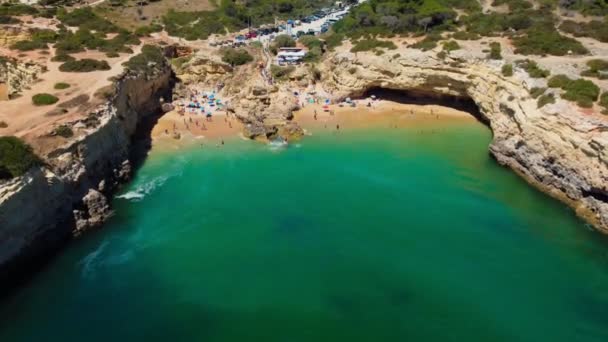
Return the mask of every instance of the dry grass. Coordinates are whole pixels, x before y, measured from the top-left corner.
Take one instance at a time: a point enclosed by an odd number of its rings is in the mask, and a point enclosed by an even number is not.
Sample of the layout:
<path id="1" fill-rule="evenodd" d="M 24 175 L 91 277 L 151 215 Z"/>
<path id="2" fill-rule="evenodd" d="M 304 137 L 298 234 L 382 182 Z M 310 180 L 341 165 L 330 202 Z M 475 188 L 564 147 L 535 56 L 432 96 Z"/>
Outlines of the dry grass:
<path id="1" fill-rule="evenodd" d="M 135 2 L 130 0 L 125 7 L 113 7 L 106 3 L 101 4 L 95 7 L 95 12 L 105 18 L 117 25 L 129 29 L 134 29 L 143 26 L 149 25 L 153 22 L 159 22 L 164 14 L 170 9 L 177 11 L 197 11 L 210 10 L 214 8 L 212 1 L 208 0 L 163 0 L 151 2 L 147 5 L 142 7 L 143 13 L 145 20 L 140 20 Z"/>

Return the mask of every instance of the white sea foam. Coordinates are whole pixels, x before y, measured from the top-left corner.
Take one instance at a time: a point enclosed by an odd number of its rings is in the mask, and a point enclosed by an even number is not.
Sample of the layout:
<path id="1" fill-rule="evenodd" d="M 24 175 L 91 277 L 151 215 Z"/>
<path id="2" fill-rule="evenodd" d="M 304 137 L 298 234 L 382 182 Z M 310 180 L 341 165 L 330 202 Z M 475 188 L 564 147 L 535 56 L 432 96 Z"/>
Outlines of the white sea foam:
<path id="1" fill-rule="evenodd" d="M 82 265 L 82 276 L 86 278 L 90 278 L 94 277 L 96 268 L 100 264 L 101 260 L 101 256 L 104 250 L 109 243 L 107 240 L 104 240 L 94 251 L 90 253 L 82 259 L 79 263 L 79 265 Z"/>

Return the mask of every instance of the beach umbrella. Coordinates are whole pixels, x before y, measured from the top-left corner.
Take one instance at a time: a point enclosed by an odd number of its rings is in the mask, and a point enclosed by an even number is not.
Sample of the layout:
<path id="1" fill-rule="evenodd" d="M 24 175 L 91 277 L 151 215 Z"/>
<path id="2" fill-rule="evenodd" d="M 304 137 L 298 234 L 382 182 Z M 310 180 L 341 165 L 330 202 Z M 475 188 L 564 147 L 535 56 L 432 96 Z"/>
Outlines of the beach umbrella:
<path id="1" fill-rule="evenodd" d="M 345 102 L 346 101 L 347 102 L 352 102 L 351 98 L 350 97 L 346 98 Z"/>
<path id="2" fill-rule="evenodd" d="M 375 100 L 377 97 L 375 95 L 371 95 L 371 99 Z"/>
<path id="3" fill-rule="evenodd" d="M 330 102 L 329 98 L 328 100 L 327 98 L 325 101 L 326 104 L 329 104 Z"/>

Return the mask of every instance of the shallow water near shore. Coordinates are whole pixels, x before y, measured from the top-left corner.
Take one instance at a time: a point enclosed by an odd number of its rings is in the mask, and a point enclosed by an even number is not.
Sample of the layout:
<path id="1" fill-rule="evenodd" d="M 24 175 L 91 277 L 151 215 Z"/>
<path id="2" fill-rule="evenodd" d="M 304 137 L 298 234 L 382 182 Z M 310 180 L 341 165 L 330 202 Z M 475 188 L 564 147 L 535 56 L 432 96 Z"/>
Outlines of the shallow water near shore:
<path id="1" fill-rule="evenodd" d="M 72 244 L 28 285 L 0 304 L 0 341 L 252 341 L 608 341 L 608 240 L 585 225 L 564 205 L 535 190 L 510 171 L 497 165 L 486 152 L 492 133 L 477 122 L 438 122 L 399 128 L 374 127 L 366 129 L 316 129 L 311 136 L 284 149 L 231 138 L 223 148 L 210 144 L 174 151 L 154 151 L 132 183 L 114 201 L 116 216 L 103 228 Z"/>

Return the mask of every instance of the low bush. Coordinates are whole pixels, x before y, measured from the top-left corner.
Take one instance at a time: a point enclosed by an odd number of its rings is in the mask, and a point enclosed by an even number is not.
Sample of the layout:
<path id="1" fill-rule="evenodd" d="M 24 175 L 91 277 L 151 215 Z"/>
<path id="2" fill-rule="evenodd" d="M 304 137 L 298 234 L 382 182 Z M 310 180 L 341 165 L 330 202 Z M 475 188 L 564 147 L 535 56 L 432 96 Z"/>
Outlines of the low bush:
<path id="1" fill-rule="evenodd" d="M 592 107 L 594 102 L 597 101 L 600 94 L 600 88 L 592 82 L 588 80 L 580 79 L 573 80 L 564 75 L 558 75 L 551 78 L 548 82 L 549 87 L 555 88 L 559 88 L 565 91 L 561 96 L 562 98 L 576 103 L 581 107 L 587 108 Z"/>
<path id="2" fill-rule="evenodd" d="M 608 79 L 608 60 L 594 59 L 590 60 L 586 63 L 589 69 L 582 72 L 581 74 L 582 76 L 599 78 L 600 79 Z"/>
<path id="3" fill-rule="evenodd" d="M 63 54 L 56 54 L 53 58 L 52 56 L 51 61 L 56 62 L 64 62 L 71 61 L 75 60 L 75 58 L 67 54 L 61 53 Z"/>
<path id="4" fill-rule="evenodd" d="M 516 61 L 516 64 L 523 69 L 528 73 L 530 77 L 535 78 L 545 78 L 549 76 L 550 75 L 550 71 L 540 68 L 538 64 L 534 61 L 527 59 L 525 60 L 520 60 Z"/>
<path id="5" fill-rule="evenodd" d="M 410 45 L 411 48 L 419 49 L 423 51 L 426 51 L 434 49 L 437 45 L 437 42 L 441 39 L 441 35 L 432 33 L 427 35 L 424 39 L 414 44 Z"/>
<path id="6" fill-rule="evenodd" d="M 222 51 L 222 61 L 229 64 L 233 66 L 238 66 L 246 64 L 254 60 L 253 56 L 250 55 L 246 50 L 242 49 L 237 49 L 227 48 Z"/>
<path id="7" fill-rule="evenodd" d="M 461 48 L 459 44 L 455 41 L 451 40 L 443 43 L 443 51 L 449 52 L 452 51 L 458 50 Z"/>
<path id="8" fill-rule="evenodd" d="M 21 40 L 23 41 L 18 41 L 14 43 L 9 47 L 14 50 L 25 51 L 30 51 L 40 49 L 48 49 L 48 45 L 47 43 L 42 41 L 26 40 Z"/>
<path id="9" fill-rule="evenodd" d="M 458 40 L 479 40 L 481 37 L 476 33 L 464 31 L 459 31 L 452 34 L 452 38 Z"/>
<path id="10" fill-rule="evenodd" d="M 155 46 L 151 45 L 144 45 L 142 48 L 141 53 L 137 55 L 132 57 L 126 62 L 123 65 L 133 72 L 138 73 L 148 73 L 152 71 L 152 68 L 165 64 L 165 58 L 161 49 Z"/>
<path id="11" fill-rule="evenodd" d="M 576 54 L 587 54 L 589 51 L 579 42 L 575 39 L 563 36 L 556 31 L 552 28 L 538 28 L 528 31 L 527 34 L 514 38 L 513 43 L 516 48 L 515 53 L 526 55 L 551 55 L 562 56 L 569 53 Z"/>
<path id="12" fill-rule="evenodd" d="M 540 108 L 548 104 L 556 103 L 555 102 L 555 98 L 553 94 L 551 93 L 547 94 L 545 94 L 539 97 L 537 101 L 537 108 Z"/>
<path id="13" fill-rule="evenodd" d="M 54 85 L 54 89 L 61 90 L 66 89 L 70 87 L 70 84 L 62 82 L 59 82 Z"/>
<path id="14" fill-rule="evenodd" d="M 608 115 L 608 92 L 604 92 L 600 97 L 599 103 L 603 108 L 602 114 Z"/>
<path id="15" fill-rule="evenodd" d="M 58 136 L 60 136 L 64 138 L 69 138 L 73 136 L 74 135 L 73 131 L 70 127 L 65 125 L 61 125 L 54 129 L 54 134 Z"/>
<path id="16" fill-rule="evenodd" d="M 547 89 L 548 88 L 539 87 L 535 87 L 531 89 L 529 91 L 532 98 L 537 98 L 542 95 L 544 94 Z"/>
<path id="17" fill-rule="evenodd" d="M 32 99 L 33 104 L 37 106 L 42 106 L 55 104 L 59 99 L 56 97 L 50 94 L 45 93 L 41 93 L 33 96 Z"/>
<path id="18" fill-rule="evenodd" d="M 9 179 L 15 177 L 21 176 L 27 172 L 31 168 L 40 164 L 40 160 L 34 153 L 31 147 L 16 137 L 12 136 L 4 136 L 0 138 L 0 179 Z"/>
<path id="19" fill-rule="evenodd" d="M 142 26 L 136 29 L 134 33 L 138 36 L 141 37 L 149 36 L 151 33 L 160 32 L 163 30 L 163 26 L 156 24 L 152 24 L 147 26 Z"/>
<path id="20" fill-rule="evenodd" d="M 488 58 L 491 59 L 498 60 L 502 59 L 502 55 L 501 53 L 502 51 L 500 43 L 496 42 L 491 42 L 490 45 L 490 51 L 488 55 Z"/>
<path id="21" fill-rule="evenodd" d="M 569 20 L 565 20 L 560 26 L 559 28 L 565 32 L 569 33 L 577 37 L 589 37 L 597 40 L 603 42 L 608 42 L 608 21 L 604 20 L 604 21 L 593 20 L 587 23 L 581 22 L 577 22 Z"/>
<path id="22" fill-rule="evenodd" d="M 4 121 L 0 121 L 0 128 L 7 128 L 8 126 L 8 124 Z"/>
<path id="23" fill-rule="evenodd" d="M 59 66 L 59 70 L 63 72 L 90 72 L 104 70 L 110 70 L 111 68 L 107 62 L 98 60 L 85 58 L 80 60 L 71 60 L 66 62 Z"/>
<path id="24" fill-rule="evenodd" d="M 391 50 L 397 49 L 397 46 L 393 42 L 389 41 L 382 41 L 374 38 L 372 39 L 364 39 L 357 41 L 351 50 L 351 52 L 356 52 L 369 51 L 377 49 L 384 48 Z"/>
<path id="25" fill-rule="evenodd" d="M 284 79 L 290 75 L 295 69 L 295 67 L 291 66 L 283 67 L 275 65 L 271 65 L 271 73 L 274 79 L 280 80 Z"/>
<path id="26" fill-rule="evenodd" d="M 600 88 L 592 82 L 588 80 L 578 79 L 571 82 L 564 88 L 565 92 L 561 97 L 565 99 L 570 101 L 575 102 L 581 107 L 589 108 L 592 107 L 594 102 L 597 101 L 600 94 Z"/>
<path id="27" fill-rule="evenodd" d="M 556 75 L 552 77 L 548 80 L 548 86 L 552 88 L 564 88 L 572 81 L 568 76 L 560 74 L 561 75 Z"/>
<path id="28" fill-rule="evenodd" d="M 513 76 L 513 68 L 512 64 L 504 64 L 502 68 L 502 72 L 503 76 L 508 77 Z"/>

